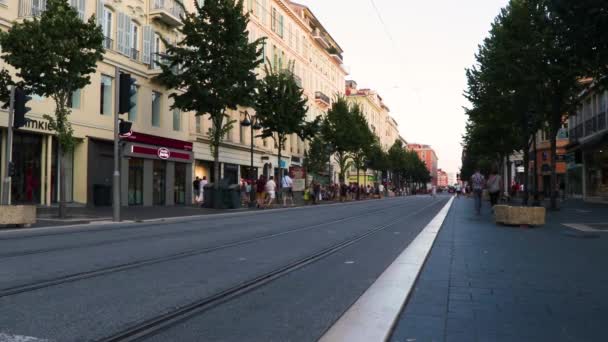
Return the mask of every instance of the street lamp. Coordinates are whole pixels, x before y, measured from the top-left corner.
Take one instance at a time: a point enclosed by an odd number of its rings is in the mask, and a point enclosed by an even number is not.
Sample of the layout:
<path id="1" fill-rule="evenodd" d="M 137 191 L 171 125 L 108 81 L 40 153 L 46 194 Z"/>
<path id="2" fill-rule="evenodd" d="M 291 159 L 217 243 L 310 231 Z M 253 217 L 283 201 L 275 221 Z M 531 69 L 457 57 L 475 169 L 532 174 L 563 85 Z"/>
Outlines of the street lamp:
<path id="1" fill-rule="evenodd" d="M 262 128 L 258 120 L 257 116 L 250 115 L 248 111 L 242 111 L 241 114 L 243 118 L 239 124 L 243 127 L 250 127 L 251 132 L 250 137 L 250 161 L 249 178 L 251 182 L 251 186 L 249 208 L 256 208 L 255 193 L 253 190 L 253 185 L 254 179 L 253 175 L 254 165 L 254 131 L 260 130 Z"/>

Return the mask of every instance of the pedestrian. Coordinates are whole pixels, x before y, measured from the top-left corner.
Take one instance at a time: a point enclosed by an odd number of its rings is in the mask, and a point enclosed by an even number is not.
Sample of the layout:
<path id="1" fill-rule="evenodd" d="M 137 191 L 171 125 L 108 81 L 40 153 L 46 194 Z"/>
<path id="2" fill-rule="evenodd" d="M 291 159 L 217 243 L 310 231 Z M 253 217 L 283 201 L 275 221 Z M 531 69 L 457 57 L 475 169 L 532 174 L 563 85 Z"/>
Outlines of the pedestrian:
<path id="1" fill-rule="evenodd" d="M 266 182 L 265 186 L 266 198 L 266 202 L 265 206 L 266 208 L 271 207 L 276 198 L 276 191 L 277 187 L 273 176 L 270 176 L 269 180 Z"/>
<path id="2" fill-rule="evenodd" d="M 195 199 L 195 203 L 198 204 L 201 202 L 200 193 L 200 186 L 201 180 L 197 175 L 192 185 L 193 189 L 193 194 Z"/>
<path id="3" fill-rule="evenodd" d="M 477 215 L 481 214 L 482 201 L 482 197 L 485 184 L 485 177 L 481 174 L 479 166 L 471 178 L 471 184 L 474 198 L 475 202 L 475 208 Z"/>
<path id="4" fill-rule="evenodd" d="M 342 182 L 340 186 L 340 202 L 344 202 L 347 201 L 348 187 L 345 182 Z"/>
<path id="5" fill-rule="evenodd" d="M 502 177 L 498 173 L 496 167 L 493 167 L 487 182 L 487 186 L 489 194 L 491 206 L 492 208 L 498 204 L 498 200 L 502 189 Z"/>
<path id="6" fill-rule="evenodd" d="M 281 190 L 283 199 L 283 206 L 287 206 L 287 200 L 291 201 L 291 206 L 295 205 L 293 197 L 293 181 L 292 179 L 286 171 L 281 181 L 281 186 L 282 186 Z"/>
<path id="7" fill-rule="evenodd" d="M 205 202 L 204 192 L 204 188 L 208 183 L 207 177 L 205 176 L 204 175 L 202 179 L 200 182 L 200 190 L 199 194 L 200 198 L 200 202 L 203 206 Z"/>
<path id="8" fill-rule="evenodd" d="M 265 175 L 261 175 L 258 179 L 256 183 L 256 196 L 257 206 L 258 208 L 262 208 L 264 206 L 266 197 L 265 194 L 266 179 Z"/>
<path id="9" fill-rule="evenodd" d="M 245 206 L 248 204 L 249 200 L 249 193 L 247 187 L 247 181 L 243 178 L 242 177 L 240 184 L 241 201 L 243 206 Z"/>
<path id="10" fill-rule="evenodd" d="M 313 200 L 313 204 L 318 204 L 321 200 L 321 184 L 317 181 L 316 180 L 313 184 L 313 195 L 314 193 Z"/>
<path id="11" fill-rule="evenodd" d="M 456 196 L 458 199 L 461 195 L 462 191 L 462 187 L 460 183 L 458 183 L 459 184 L 456 184 L 455 188 Z"/>
<path id="12" fill-rule="evenodd" d="M 433 198 L 436 197 L 437 193 L 437 187 L 434 185 L 432 185 L 431 190 L 431 195 Z"/>

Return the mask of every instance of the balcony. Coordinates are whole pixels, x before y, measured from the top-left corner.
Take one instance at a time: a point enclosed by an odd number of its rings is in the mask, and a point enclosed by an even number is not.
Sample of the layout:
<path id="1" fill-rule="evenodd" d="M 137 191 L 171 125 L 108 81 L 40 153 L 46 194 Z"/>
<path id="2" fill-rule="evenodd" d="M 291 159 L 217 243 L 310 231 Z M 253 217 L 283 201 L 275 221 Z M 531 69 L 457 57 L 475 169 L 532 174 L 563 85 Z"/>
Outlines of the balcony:
<path id="1" fill-rule="evenodd" d="M 328 49 L 331 47 L 331 46 L 325 37 L 318 28 L 313 31 L 313 37 L 323 48 Z"/>
<path id="2" fill-rule="evenodd" d="M 181 17 L 184 13 L 184 9 L 178 5 L 174 0 L 154 0 L 150 2 L 150 18 L 158 20 L 162 22 L 171 27 L 177 27 L 181 25 Z"/>
<path id="3" fill-rule="evenodd" d="M 316 102 L 326 106 L 330 106 L 331 105 L 330 98 L 326 95 L 323 93 L 319 91 L 316 91 L 315 94 L 315 98 Z"/>
<path id="4" fill-rule="evenodd" d="M 46 10 L 46 0 L 19 0 L 18 17 L 26 17 L 39 16 L 42 12 Z"/>

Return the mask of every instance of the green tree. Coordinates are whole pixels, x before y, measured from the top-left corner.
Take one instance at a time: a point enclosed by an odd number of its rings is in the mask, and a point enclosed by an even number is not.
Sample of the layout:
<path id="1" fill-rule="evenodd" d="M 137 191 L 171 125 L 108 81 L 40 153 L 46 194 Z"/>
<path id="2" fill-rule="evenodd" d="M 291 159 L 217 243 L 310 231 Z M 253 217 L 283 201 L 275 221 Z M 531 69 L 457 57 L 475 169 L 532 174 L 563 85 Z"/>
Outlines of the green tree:
<path id="1" fill-rule="evenodd" d="M 68 103 L 72 93 L 90 83 L 90 74 L 95 72 L 97 62 L 103 58 L 103 35 L 93 16 L 86 21 L 79 19 L 78 12 L 68 4 L 67 0 L 48 0 L 46 10 L 39 17 L 14 23 L 8 31 L 0 33 L 0 42 L 3 52 L 2 58 L 17 70 L 17 74 L 27 93 L 33 93 L 51 98 L 55 103 L 55 110 L 53 116 L 47 114 L 43 116 L 49 121 L 49 126 L 56 132 L 58 141 L 60 180 L 61 187 L 60 193 L 59 217 L 66 217 L 64 155 L 74 149 L 75 141 L 71 125 L 68 118 L 71 112 Z"/>
<path id="2" fill-rule="evenodd" d="M 331 156 L 331 155 L 327 148 L 326 149 L 327 144 L 323 140 L 321 136 L 316 136 L 310 140 L 308 149 L 305 151 L 304 164 L 307 174 L 313 175 L 317 175 L 325 169 Z"/>
<path id="3" fill-rule="evenodd" d="M 358 123 L 356 114 L 351 106 L 344 97 L 340 96 L 333 103 L 324 120 L 322 126 L 322 132 L 323 138 L 331 149 L 335 159 L 340 169 L 339 177 L 341 182 L 345 182 L 345 173 L 348 167 L 353 152 L 357 150 L 358 146 L 357 136 L 357 132 L 361 129 Z"/>
<path id="4" fill-rule="evenodd" d="M 389 166 L 389 162 L 387 153 L 383 150 L 377 138 L 373 142 L 368 149 L 366 158 L 368 167 L 376 172 L 376 180 L 382 178 L 378 176 L 378 172 L 382 172 L 388 170 Z"/>
<path id="5" fill-rule="evenodd" d="M 396 140 L 393 145 L 389 148 L 388 155 L 389 162 L 391 171 L 393 176 L 393 184 L 398 187 L 402 186 L 401 185 L 402 177 L 405 174 L 407 166 L 407 154 L 405 149 L 401 140 Z"/>
<path id="6" fill-rule="evenodd" d="M 214 173 L 215 193 L 218 194 L 220 176 L 219 147 L 224 137 L 232 128 L 235 122 L 229 118 L 228 110 L 235 110 L 240 106 L 249 106 L 254 102 L 257 79 L 255 69 L 262 63 L 261 54 L 262 38 L 250 43 L 248 39 L 247 25 L 249 21 L 248 15 L 243 15 L 243 0 L 206 0 L 201 7 L 198 1 L 194 2 L 197 11 L 182 16 L 183 25 L 178 29 L 182 38 L 174 45 L 167 44 L 167 51 L 162 64 L 162 73 L 156 78 L 161 84 L 174 91 L 170 96 L 174 101 L 172 108 L 202 116 L 208 115 L 212 125 L 209 132 L 210 146 L 214 159 Z M 214 206 L 219 206 L 219 196 L 214 194 Z"/>
<path id="7" fill-rule="evenodd" d="M 367 170 L 368 158 L 368 151 L 371 145 L 375 142 L 376 138 L 375 136 L 369 127 L 368 123 L 359 105 L 354 103 L 351 107 L 351 112 L 354 117 L 354 126 L 357 128 L 352 132 L 355 144 L 351 153 L 352 165 L 356 168 L 357 186 L 360 189 L 360 170 Z M 358 201 L 360 198 L 360 191 L 356 195 Z"/>
<path id="8" fill-rule="evenodd" d="M 254 107 L 263 129 L 260 135 L 263 138 L 272 138 L 278 147 L 278 157 L 279 179 L 276 184 L 281 185 L 282 169 L 281 165 L 282 151 L 284 147 L 288 136 L 296 133 L 302 140 L 306 140 L 312 137 L 318 129 L 320 118 L 317 118 L 311 122 L 306 121 L 308 111 L 307 100 L 304 96 L 303 91 L 297 84 L 291 69 L 280 70 L 276 70 L 266 67 L 265 70 L 266 76 L 259 82 L 258 89 L 258 93 Z"/>

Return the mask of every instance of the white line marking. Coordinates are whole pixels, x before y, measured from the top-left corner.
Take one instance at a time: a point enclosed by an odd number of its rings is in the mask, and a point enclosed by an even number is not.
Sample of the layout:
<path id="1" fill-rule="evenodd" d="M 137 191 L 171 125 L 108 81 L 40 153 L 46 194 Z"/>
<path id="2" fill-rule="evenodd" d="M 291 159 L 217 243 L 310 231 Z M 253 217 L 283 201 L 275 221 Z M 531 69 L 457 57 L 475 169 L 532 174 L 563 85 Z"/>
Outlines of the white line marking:
<path id="1" fill-rule="evenodd" d="M 342 316 L 320 339 L 319 342 L 381 342 L 389 338 L 393 327 L 400 314 L 411 291 L 448 213 L 453 201 L 453 196 L 442 209 L 399 256 L 381 275 L 372 285 Z"/>
<path id="2" fill-rule="evenodd" d="M 9 335 L 4 333 L 0 333 L 0 342 L 49 342 L 49 340 L 36 338 L 34 337 L 18 335 Z"/>

